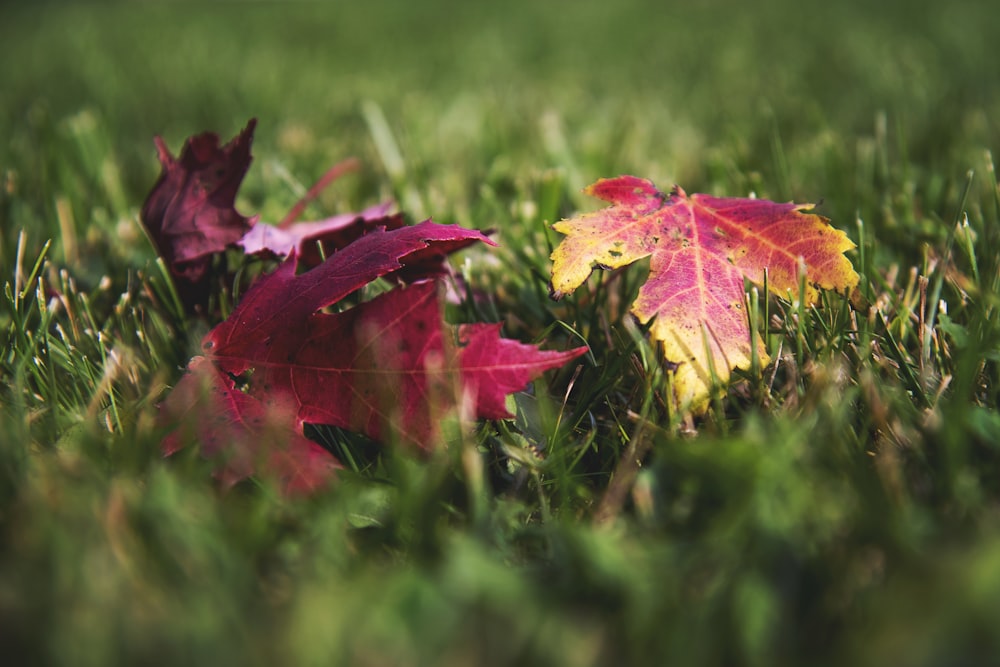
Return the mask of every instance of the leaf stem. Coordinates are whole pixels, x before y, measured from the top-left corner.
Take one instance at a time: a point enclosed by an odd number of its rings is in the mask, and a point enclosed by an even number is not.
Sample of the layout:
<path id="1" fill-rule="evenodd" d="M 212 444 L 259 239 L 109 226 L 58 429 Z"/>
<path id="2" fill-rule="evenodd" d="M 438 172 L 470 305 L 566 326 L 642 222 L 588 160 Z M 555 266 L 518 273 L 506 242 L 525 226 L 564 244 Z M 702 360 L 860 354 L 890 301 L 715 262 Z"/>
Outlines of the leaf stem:
<path id="1" fill-rule="evenodd" d="M 298 201 L 278 225 L 279 228 L 286 228 L 296 221 L 307 206 L 318 197 L 321 192 L 335 180 L 344 174 L 356 171 L 360 168 L 360 161 L 352 157 L 340 162 L 331 167 Z"/>

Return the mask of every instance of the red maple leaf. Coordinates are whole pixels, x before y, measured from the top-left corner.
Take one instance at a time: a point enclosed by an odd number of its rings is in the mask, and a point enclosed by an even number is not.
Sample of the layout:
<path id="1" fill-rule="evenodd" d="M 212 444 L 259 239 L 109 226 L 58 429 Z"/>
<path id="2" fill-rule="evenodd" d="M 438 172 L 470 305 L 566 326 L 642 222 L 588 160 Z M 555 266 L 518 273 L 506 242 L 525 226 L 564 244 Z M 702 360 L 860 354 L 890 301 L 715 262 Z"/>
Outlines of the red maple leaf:
<path id="1" fill-rule="evenodd" d="M 242 216 L 234 208 L 236 194 L 251 162 L 250 150 L 256 121 L 251 119 L 245 129 L 229 143 L 220 147 L 218 134 L 207 132 L 189 138 L 185 143 L 178 159 L 173 156 L 160 137 L 154 139 L 163 171 L 142 207 L 141 218 L 159 253 L 165 260 L 175 278 L 186 285 L 200 285 L 213 256 L 240 239 L 254 225 L 255 219 Z"/>
<path id="2" fill-rule="evenodd" d="M 650 274 L 630 310 L 643 323 L 653 320 L 650 335 L 662 343 L 667 360 L 674 364 L 673 384 L 677 405 L 699 411 L 707 407 L 714 378 L 726 383 L 733 368 L 749 369 L 754 351 L 763 364 L 769 361 L 762 342 L 750 329 L 745 304 L 744 278 L 762 285 L 766 271 L 770 291 L 798 299 L 800 270 L 805 270 L 805 302 L 813 304 L 820 289 L 850 290 L 860 279 L 843 253 L 855 246 L 843 232 L 830 226 L 828 219 L 807 212 L 812 204 L 776 203 L 759 199 L 721 198 L 700 194 L 689 196 L 678 186 L 669 194 L 659 191 L 652 182 L 631 175 L 595 182 L 586 192 L 611 203 L 610 207 L 556 223 L 554 229 L 567 235 L 552 254 L 552 293 L 557 298 L 572 291 L 585 281 L 594 268 L 617 268 L 651 255 Z"/>
<path id="3" fill-rule="evenodd" d="M 234 423 L 243 430 L 245 412 L 256 416 L 262 409 L 246 405 L 278 405 L 289 429 L 299 436 L 305 423 L 329 424 L 361 432 L 377 440 L 395 440 L 423 448 L 434 446 L 442 414 L 464 401 L 474 417 L 501 418 L 509 416 L 504 406 L 506 394 L 519 390 L 545 370 L 562 365 L 585 352 L 585 347 L 557 353 L 499 338 L 499 325 L 470 325 L 455 329 L 443 324 L 437 282 L 426 280 L 390 291 L 342 312 L 325 312 L 348 295 L 379 277 L 425 271 L 444 255 L 478 241 L 493 243 L 479 232 L 429 221 L 393 230 L 375 229 L 357 239 L 315 268 L 297 275 L 294 254 L 274 271 L 258 280 L 228 318 L 203 339 L 204 356 L 192 362 L 193 369 L 214 368 L 213 382 L 229 400 L 222 419 L 211 413 L 193 420 L 208 419 L 218 438 Z M 237 401 L 231 400 L 237 377 L 242 385 Z M 188 402 L 179 399 L 180 413 Z"/>

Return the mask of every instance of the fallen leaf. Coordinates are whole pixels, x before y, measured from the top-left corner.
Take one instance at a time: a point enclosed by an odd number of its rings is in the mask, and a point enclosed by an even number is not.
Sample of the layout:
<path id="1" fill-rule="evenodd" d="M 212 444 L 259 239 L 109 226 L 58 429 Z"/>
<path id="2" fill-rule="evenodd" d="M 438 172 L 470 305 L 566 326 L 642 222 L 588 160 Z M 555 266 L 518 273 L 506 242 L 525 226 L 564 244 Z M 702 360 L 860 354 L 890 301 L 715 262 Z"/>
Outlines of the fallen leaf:
<path id="1" fill-rule="evenodd" d="M 205 336 L 204 353 L 225 372 L 238 376 L 253 369 L 250 393 L 288 392 L 298 405 L 298 421 L 336 425 L 361 432 L 379 440 L 388 426 L 396 436 L 426 448 L 433 439 L 434 403 L 447 400 L 436 396 L 456 371 L 477 392 L 477 405 L 490 406 L 483 416 L 498 417 L 497 397 L 522 388 L 531 378 L 584 352 L 580 349 L 565 353 L 518 350 L 522 354 L 511 354 L 513 342 L 501 340 L 494 329 L 492 337 L 477 329 L 466 330 L 466 340 L 459 338 L 459 363 L 450 356 L 443 332 L 436 283 L 424 282 L 407 289 L 396 289 L 341 313 L 319 312 L 376 278 L 424 267 L 430 260 L 476 241 L 491 242 L 479 232 L 426 221 L 415 226 L 369 232 L 314 269 L 296 276 L 294 257 L 257 282 L 229 318 Z"/>
<path id="2" fill-rule="evenodd" d="M 256 121 L 252 119 L 241 133 L 226 145 L 220 147 L 216 133 L 206 132 L 189 138 L 185 143 L 178 158 L 174 157 L 159 136 L 154 139 L 163 171 L 143 205 L 140 218 L 156 247 L 177 280 L 187 285 L 200 285 L 211 262 L 211 257 L 240 240 L 254 224 L 256 219 L 243 216 L 233 208 L 237 192 L 251 162 L 250 150 Z"/>
<path id="3" fill-rule="evenodd" d="M 860 279 L 843 253 L 855 247 L 843 232 L 830 226 L 828 219 L 807 212 L 812 204 L 777 203 L 755 199 L 713 197 L 702 194 L 688 195 L 678 186 L 669 195 L 658 190 L 651 181 L 629 175 L 597 181 L 584 192 L 611 203 L 610 207 L 556 223 L 553 228 L 566 236 L 552 254 L 552 294 L 556 299 L 578 288 L 595 268 L 618 268 L 651 255 L 650 273 L 630 311 L 644 324 L 652 320 L 650 337 L 662 343 L 665 356 L 672 366 L 676 406 L 700 413 L 708 406 L 714 378 L 724 385 L 734 368 L 749 369 L 754 347 L 762 365 L 769 361 L 762 341 L 749 327 L 743 278 L 762 285 L 766 272 L 770 292 L 798 299 L 800 266 L 806 267 L 805 303 L 815 303 L 819 289 L 851 290 Z"/>
<path id="4" fill-rule="evenodd" d="M 312 269 L 298 275 L 295 254 L 253 285 L 230 316 L 203 339 L 203 355 L 192 362 L 195 374 L 206 374 L 203 364 L 214 370 L 213 385 L 229 405 L 222 414 L 192 415 L 188 427 L 208 432 L 201 440 L 213 444 L 235 425 L 238 432 L 245 431 L 245 414 L 257 415 L 259 407 L 277 405 L 277 413 L 298 439 L 306 423 L 331 425 L 360 432 L 374 439 L 430 449 L 439 440 L 442 417 L 467 402 L 471 418 L 507 418 L 506 395 L 524 388 L 531 379 L 584 353 L 585 347 L 558 353 L 500 338 L 499 325 L 466 325 L 456 329 L 443 323 L 438 281 L 426 280 L 390 290 L 341 312 L 327 312 L 350 293 L 378 278 L 423 271 L 448 253 L 478 241 L 493 243 L 479 232 L 428 221 L 409 227 L 371 230 Z M 291 462 L 301 464 L 312 450 L 289 449 Z M 172 413 L 186 414 L 185 388 Z M 169 448 L 191 439 L 171 438 Z M 245 458 L 241 458 L 240 474 L 248 474 Z M 209 421 L 206 427 L 197 426 L 199 418 Z M 203 409 L 216 410 L 211 401 Z"/>

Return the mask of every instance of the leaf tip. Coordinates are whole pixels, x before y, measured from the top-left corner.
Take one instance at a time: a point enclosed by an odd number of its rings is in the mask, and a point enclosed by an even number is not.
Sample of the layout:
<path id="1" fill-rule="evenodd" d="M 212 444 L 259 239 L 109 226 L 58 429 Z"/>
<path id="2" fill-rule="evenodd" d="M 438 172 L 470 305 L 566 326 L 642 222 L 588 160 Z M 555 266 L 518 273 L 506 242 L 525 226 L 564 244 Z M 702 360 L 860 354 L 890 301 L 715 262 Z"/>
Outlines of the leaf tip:
<path id="1" fill-rule="evenodd" d="M 582 190 L 586 194 L 613 203 L 623 201 L 628 201 L 637 197 L 642 198 L 662 198 L 663 196 L 652 181 L 632 175 L 621 175 L 616 177 L 600 179 Z"/>
<path id="2" fill-rule="evenodd" d="M 175 159 L 161 136 L 157 135 L 153 139 L 157 152 L 157 156 L 162 167 L 166 168 L 175 161 Z"/>

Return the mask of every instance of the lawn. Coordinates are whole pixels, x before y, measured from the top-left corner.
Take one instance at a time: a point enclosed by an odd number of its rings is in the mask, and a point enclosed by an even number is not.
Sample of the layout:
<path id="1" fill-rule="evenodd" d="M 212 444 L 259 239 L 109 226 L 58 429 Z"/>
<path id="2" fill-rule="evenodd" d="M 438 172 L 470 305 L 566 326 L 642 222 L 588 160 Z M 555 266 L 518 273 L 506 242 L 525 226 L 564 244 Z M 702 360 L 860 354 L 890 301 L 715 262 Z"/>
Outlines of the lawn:
<path id="1" fill-rule="evenodd" d="M 0 7 L 0 283 L 0 377 L 0 649 L 19 664 L 708 665 L 979 665 L 1000 661 L 1000 196 L 991 152 L 1000 147 L 1000 86 L 993 47 L 1000 16 L 991 2 L 773 3 L 758 7 L 732 1 L 372 2 L 48 3 Z M 448 302 L 452 322 L 502 322 L 505 336 L 551 349 L 588 345 L 588 355 L 537 380 L 509 400 L 517 418 L 477 423 L 456 445 L 421 455 L 321 425 L 308 433 L 346 464 L 335 483 L 308 497 L 286 497 L 263 475 L 223 489 L 194 445 L 164 458 L 159 408 L 208 331 L 239 299 L 240 289 L 219 291 L 205 317 L 185 313 L 138 215 L 159 171 L 152 137 L 159 135 L 176 154 L 186 137 L 208 129 L 231 138 L 257 117 L 253 164 L 236 201 L 239 211 L 276 223 L 330 166 L 353 155 L 363 167 L 328 186 L 304 214 L 311 220 L 393 199 L 411 223 L 427 218 L 491 232 L 499 247 L 463 250 L 452 262 L 477 297 Z M 558 302 L 549 299 L 550 253 L 561 237 L 550 224 L 601 205 L 581 191 L 599 178 L 631 173 L 694 193 L 812 203 L 858 245 L 848 255 L 862 279 L 854 298 L 827 292 L 813 309 L 757 292 L 758 324 L 773 362 L 738 374 L 724 398 L 696 417 L 676 412 L 666 398 L 669 367 L 629 311 L 649 264 L 594 274 L 585 286 Z"/>

